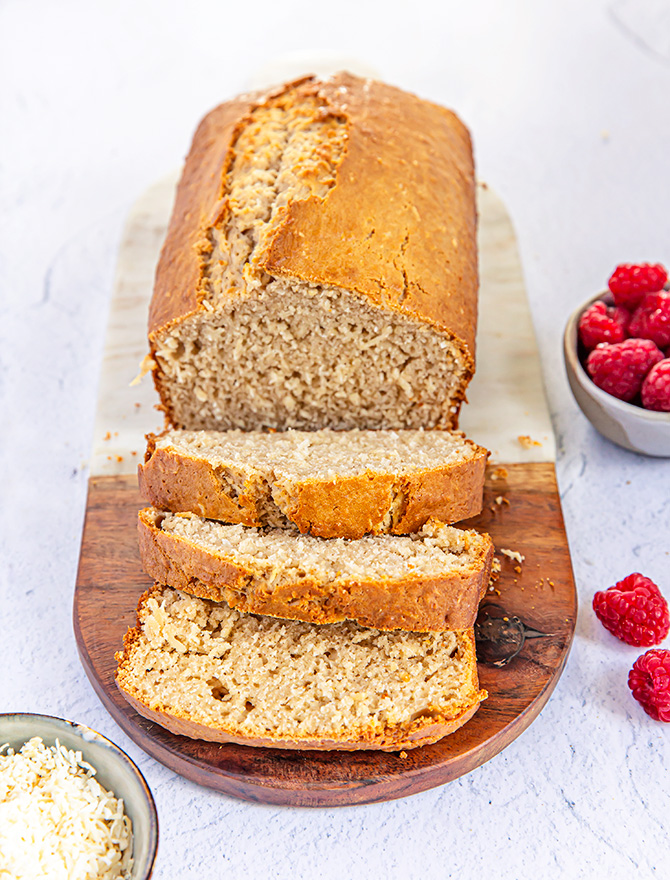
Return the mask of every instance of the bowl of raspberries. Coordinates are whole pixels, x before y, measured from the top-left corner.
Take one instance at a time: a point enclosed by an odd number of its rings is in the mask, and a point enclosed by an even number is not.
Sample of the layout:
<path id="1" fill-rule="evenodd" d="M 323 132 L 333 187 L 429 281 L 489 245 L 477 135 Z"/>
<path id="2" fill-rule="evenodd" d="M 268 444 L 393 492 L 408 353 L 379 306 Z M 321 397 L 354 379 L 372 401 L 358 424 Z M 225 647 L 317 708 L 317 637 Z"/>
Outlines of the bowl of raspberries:
<path id="1" fill-rule="evenodd" d="M 670 457 L 670 287 L 667 270 L 660 264 L 619 264 L 610 277 L 607 290 L 592 298 L 571 315 L 564 335 L 564 352 L 568 380 L 578 405 L 597 430 L 614 443 L 638 453 L 661 457 Z"/>

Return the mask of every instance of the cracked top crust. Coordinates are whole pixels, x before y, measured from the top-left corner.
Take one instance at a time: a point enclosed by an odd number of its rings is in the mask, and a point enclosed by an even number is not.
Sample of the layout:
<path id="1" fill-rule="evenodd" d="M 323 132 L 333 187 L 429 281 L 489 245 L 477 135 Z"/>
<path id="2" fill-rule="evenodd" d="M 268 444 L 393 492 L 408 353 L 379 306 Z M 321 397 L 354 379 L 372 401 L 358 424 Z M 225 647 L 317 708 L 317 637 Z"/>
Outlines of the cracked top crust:
<path id="1" fill-rule="evenodd" d="M 235 147 L 256 110 L 283 96 L 317 106 L 315 118 L 340 121 L 346 130 L 342 149 L 337 153 L 337 142 L 323 162 L 334 164 L 334 184 L 279 205 L 254 247 L 251 262 L 256 273 L 349 290 L 374 305 L 406 315 L 436 327 L 464 343 L 465 355 L 473 368 L 477 300 L 476 221 L 472 148 L 467 130 L 452 112 L 389 86 L 342 73 L 322 82 L 308 77 L 262 95 L 241 96 L 216 108 L 203 120 L 196 133 L 179 188 L 170 227 L 158 267 L 149 320 L 150 337 L 206 305 L 211 291 L 212 229 L 224 227 L 231 215 L 227 189 L 228 174 L 235 160 Z"/>

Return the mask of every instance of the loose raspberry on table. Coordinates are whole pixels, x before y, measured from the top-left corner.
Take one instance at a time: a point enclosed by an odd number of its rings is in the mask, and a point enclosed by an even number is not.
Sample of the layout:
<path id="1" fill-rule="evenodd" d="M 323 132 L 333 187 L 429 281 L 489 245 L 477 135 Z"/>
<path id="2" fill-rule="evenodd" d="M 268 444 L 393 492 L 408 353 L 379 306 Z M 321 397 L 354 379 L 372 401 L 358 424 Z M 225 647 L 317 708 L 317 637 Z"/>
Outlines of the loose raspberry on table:
<path id="1" fill-rule="evenodd" d="M 653 366 L 642 383 L 641 394 L 642 404 L 644 408 L 655 411 L 670 412 L 670 358 L 666 358 Z"/>
<path id="2" fill-rule="evenodd" d="M 641 656 L 634 664 L 628 676 L 628 684 L 635 699 L 639 702 L 646 713 L 656 720 L 670 722 L 670 651 L 662 649 L 651 649 Z"/>
<path id="3" fill-rule="evenodd" d="M 587 372 L 598 387 L 621 400 L 630 401 L 639 393 L 643 382 L 651 367 L 663 358 L 663 354 L 650 339 L 628 339 L 616 344 L 600 344 L 589 354 L 586 363 Z"/>
<path id="4" fill-rule="evenodd" d="M 630 645 L 647 647 L 658 644 L 666 637 L 670 628 L 670 616 L 667 603 L 656 584 L 648 578 L 639 573 L 633 573 L 606 590 L 596 592 L 593 599 L 593 608 L 596 615 L 606 629 L 618 638 Z"/>
<path id="5" fill-rule="evenodd" d="M 668 275 L 664 266 L 660 264 L 643 264 L 619 264 L 607 283 L 613 295 L 616 304 L 632 309 L 637 306 L 645 293 L 660 291 L 668 280 Z"/>
<path id="6" fill-rule="evenodd" d="M 651 339 L 660 349 L 670 345 L 670 292 L 662 291 L 657 293 L 646 294 L 632 316 L 629 327 L 630 336 Z"/>
<path id="7" fill-rule="evenodd" d="M 603 301 L 596 301 L 581 314 L 578 327 L 579 337 L 582 343 L 589 351 L 601 343 L 617 343 L 622 341 L 626 338 L 626 334 L 621 316 L 617 319 L 615 308 L 609 307 Z"/>

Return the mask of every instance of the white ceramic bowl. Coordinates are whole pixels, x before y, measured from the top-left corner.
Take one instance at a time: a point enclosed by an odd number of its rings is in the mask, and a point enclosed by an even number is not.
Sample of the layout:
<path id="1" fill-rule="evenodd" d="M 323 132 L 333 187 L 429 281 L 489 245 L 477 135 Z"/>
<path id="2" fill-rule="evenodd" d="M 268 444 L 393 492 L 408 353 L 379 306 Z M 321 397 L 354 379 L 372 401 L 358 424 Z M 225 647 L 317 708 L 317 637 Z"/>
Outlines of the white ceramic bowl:
<path id="1" fill-rule="evenodd" d="M 596 386 L 582 367 L 578 354 L 578 323 L 582 312 L 598 299 L 606 299 L 609 293 L 605 291 L 593 297 L 574 311 L 568 320 L 564 336 L 564 357 L 569 384 L 579 407 L 596 429 L 604 436 L 618 445 L 635 452 L 656 457 L 670 457 L 670 413 L 646 410 L 641 407 L 619 400 Z"/>
<path id="2" fill-rule="evenodd" d="M 47 747 L 55 745 L 56 738 L 65 748 L 81 751 L 84 760 L 97 769 L 96 778 L 101 785 L 123 799 L 125 810 L 132 822 L 133 830 L 133 857 L 132 880 L 148 880 L 152 872 L 158 844 L 158 821 L 154 800 L 141 772 L 127 754 L 105 737 L 89 728 L 69 721 L 49 716 L 34 714 L 0 714 L 0 745 L 8 744 L 17 752 L 31 737 L 40 736 Z"/>

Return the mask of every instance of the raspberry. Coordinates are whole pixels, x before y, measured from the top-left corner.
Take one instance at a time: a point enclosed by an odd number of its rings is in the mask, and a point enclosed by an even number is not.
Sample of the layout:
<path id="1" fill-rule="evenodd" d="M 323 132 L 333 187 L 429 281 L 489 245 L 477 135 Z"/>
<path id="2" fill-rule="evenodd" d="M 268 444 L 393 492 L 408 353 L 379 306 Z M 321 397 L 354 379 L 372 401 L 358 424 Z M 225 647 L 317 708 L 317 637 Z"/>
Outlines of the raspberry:
<path id="1" fill-rule="evenodd" d="M 629 327 L 630 336 L 651 339 L 662 349 L 670 344 L 670 293 L 662 291 L 645 295 L 640 304 L 633 314 Z"/>
<path id="2" fill-rule="evenodd" d="M 628 684 L 634 697 L 641 705 L 645 712 L 655 720 L 666 722 L 670 721 L 670 651 L 661 649 L 651 649 L 637 659 L 629 673 Z"/>
<path id="3" fill-rule="evenodd" d="M 670 616 L 667 602 L 654 582 L 639 573 L 633 573 L 605 591 L 596 591 L 593 601 L 593 608 L 596 615 L 606 629 L 618 638 L 630 645 L 646 647 L 660 643 L 670 631 Z"/>
<path id="4" fill-rule="evenodd" d="M 666 358 L 653 366 L 644 380 L 641 391 L 642 405 L 647 409 L 657 411 L 670 412 L 670 358 Z"/>
<path id="5" fill-rule="evenodd" d="M 631 312 L 626 308 L 622 306 L 615 306 L 614 311 L 613 318 L 622 328 L 625 338 L 629 337 L 629 328 L 631 317 Z"/>
<path id="6" fill-rule="evenodd" d="M 637 306 L 645 293 L 660 291 L 667 282 L 668 276 L 665 267 L 660 264 L 619 264 L 609 280 L 608 285 L 614 296 L 614 300 L 616 304 L 632 309 Z"/>
<path id="7" fill-rule="evenodd" d="M 653 365 L 663 359 L 663 354 L 651 340 L 643 339 L 628 339 L 619 343 L 598 345 L 588 356 L 586 363 L 587 372 L 598 387 L 621 400 L 630 401 L 637 395 L 647 374 Z"/>
<path id="8" fill-rule="evenodd" d="M 615 308 L 608 308 L 604 302 L 597 301 L 584 311 L 580 317 L 578 329 L 581 342 L 589 351 L 601 343 L 617 343 L 625 340 L 625 333 L 621 322 L 615 318 Z"/>

